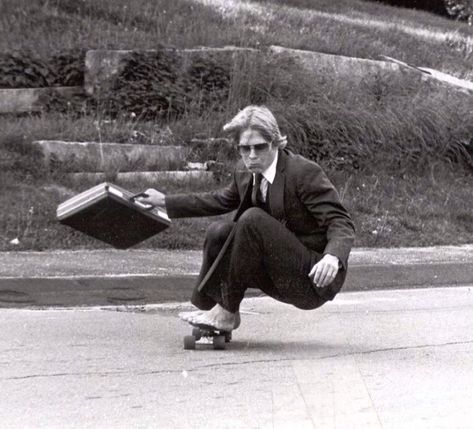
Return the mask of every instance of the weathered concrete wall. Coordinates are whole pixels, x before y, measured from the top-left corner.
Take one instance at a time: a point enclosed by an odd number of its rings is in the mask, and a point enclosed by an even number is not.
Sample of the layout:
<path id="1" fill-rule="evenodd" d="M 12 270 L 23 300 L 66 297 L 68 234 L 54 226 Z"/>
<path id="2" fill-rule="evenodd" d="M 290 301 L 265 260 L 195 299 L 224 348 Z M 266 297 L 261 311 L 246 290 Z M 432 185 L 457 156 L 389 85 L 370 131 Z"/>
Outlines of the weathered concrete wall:
<path id="1" fill-rule="evenodd" d="M 367 77 L 376 75 L 380 73 L 389 74 L 409 73 L 421 80 L 436 80 L 442 84 L 472 91 L 473 83 L 463 80 L 456 79 L 452 76 L 434 70 L 403 66 L 400 61 L 380 61 L 327 54 L 317 52 L 292 49 L 279 46 L 270 46 L 267 52 L 275 58 L 288 58 L 300 65 L 310 74 L 348 80 L 356 84 Z M 91 50 L 86 53 L 85 66 L 84 87 L 68 87 L 25 89 L 0 89 L 0 113 L 23 113 L 41 111 L 42 107 L 39 101 L 42 97 L 56 93 L 67 97 L 85 93 L 90 95 L 110 92 L 126 64 L 126 59 L 136 52 L 148 52 L 155 53 L 159 51 L 103 50 Z M 206 48 L 175 50 L 171 49 L 164 50 L 176 56 L 184 74 L 195 59 L 213 60 L 217 63 L 230 63 L 236 68 L 240 67 L 243 61 L 264 55 L 261 50 L 229 46 L 220 48 Z M 431 74 L 422 73 L 422 70 L 427 71 Z"/>
<path id="2" fill-rule="evenodd" d="M 83 87 L 53 87 L 51 88 L 36 88 L 14 89 L 0 89 L 0 114 L 14 113 L 22 113 L 39 112 L 45 107 L 40 104 L 41 98 L 56 94 L 66 97 L 83 94 Z"/>
<path id="3" fill-rule="evenodd" d="M 90 95 L 99 90 L 108 91 L 111 87 L 113 82 L 119 75 L 123 68 L 125 59 L 130 56 L 132 51 L 126 50 L 91 50 L 86 52 L 85 63 L 84 87 L 86 94 Z"/>
<path id="4" fill-rule="evenodd" d="M 473 82 L 468 81 L 463 79 L 459 79 L 453 76 L 439 71 L 434 69 L 423 67 L 419 67 L 418 70 L 423 71 L 422 78 L 424 80 L 435 81 L 436 83 L 440 83 L 444 85 L 448 85 L 456 88 L 456 89 L 468 94 L 473 94 Z"/>
<path id="5" fill-rule="evenodd" d="M 138 172 L 120 172 L 113 176 L 113 182 L 121 185 L 134 184 L 139 183 L 152 185 L 159 188 L 160 184 L 177 183 L 181 185 L 200 183 L 211 183 L 214 179 L 213 173 L 208 171 L 140 171 Z M 92 173 L 81 172 L 77 173 L 70 173 L 69 176 L 75 183 L 93 182 L 97 184 L 110 179 L 110 175 L 103 173 Z"/>
<path id="6" fill-rule="evenodd" d="M 46 164 L 50 164 L 52 159 L 63 164 L 72 163 L 82 171 L 103 171 L 118 170 L 122 171 L 149 170 L 159 169 L 166 170 L 171 166 L 177 166 L 184 165 L 188 152 L 187 148 L 180 146 L 168 146 L 87 142 L 41 141 L 36 141 L 32 143 L 41 148 Z"/>
<path id="7" fill-rule="evenodd" d="M 381 72 L 386 73 L 400 73 L 401 69 L 399 65 L 390 62 L 356 58 L 337 55 L 326 54 L 317 52 L 293 49 L 286 48 L 278 46 L 270 46 L 269 51 L 276 57 L 289 58 L 301 65 L 309 74 L 322 75 L 336 79 L 351 80 L 354 84 L 371 75 L 375 75 Z"/>
<path id="8" fill-rule="evenodd" d="M 285 48 L 280 46 L 270 46 L 264 53 L 260 50 L 234 47 L 189 49 L 169 51 L 174 53 L 180 61 L 184 73 L 191 62 L 198 58 L 213 60 L 220 62 L 232 61 L 235 67 L 238 67 L 238 62 L 243 58 L 249 59 L 268 54 L 276 59 L 288 58 L 303 67 L 309 74 L 322 75 L 336 79 L 342 79 L 357 83 L 369 76 L 373 76 L 380 73 L 389 74 L 409 73 L 416 74 L 416 72 L 389 61 L 380 61 L 327 54 L 316 52 Z M 126 59 L 130 57 L 133 51 L 119 51 L 93 50 L 86 53 L 85 92 L 90 95 L 102 91 L 110 91 L 124 67 L 126 63 Z M 156 51 L 142 51 L 146 52 L 158 52 Z"/>

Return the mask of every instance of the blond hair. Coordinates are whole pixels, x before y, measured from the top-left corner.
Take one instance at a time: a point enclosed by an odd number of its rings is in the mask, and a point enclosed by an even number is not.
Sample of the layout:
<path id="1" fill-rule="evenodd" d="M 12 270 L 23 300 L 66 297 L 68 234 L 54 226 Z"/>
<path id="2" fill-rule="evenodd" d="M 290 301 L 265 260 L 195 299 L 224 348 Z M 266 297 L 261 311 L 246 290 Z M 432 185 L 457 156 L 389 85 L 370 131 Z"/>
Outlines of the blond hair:
<path id="1" fill-rule="evenodd" d="M 231 134 L 237 142 L 238 141 L 243 131 L 250 129 L 257 131 L 269 142 L 272 142 L 274 147 L 278 147 L 282 149 L 287 145 L 287 137 L 282 135 L 281 135 L 277 121 L 271 111 L 265 106 L 250 105 L 241 110 L 231 121 L 224 125 L 223 130 Z"/>

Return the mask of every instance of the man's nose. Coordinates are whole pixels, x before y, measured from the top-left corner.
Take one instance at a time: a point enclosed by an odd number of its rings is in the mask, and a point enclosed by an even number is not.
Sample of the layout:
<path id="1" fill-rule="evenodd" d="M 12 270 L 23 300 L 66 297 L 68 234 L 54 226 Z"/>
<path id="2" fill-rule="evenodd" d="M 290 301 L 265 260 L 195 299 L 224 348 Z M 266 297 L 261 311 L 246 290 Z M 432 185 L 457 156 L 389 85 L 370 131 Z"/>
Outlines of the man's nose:
<path id="1" fill-rule="evenodd" d="M 258 156 L 254 147 L 251 146 L 250 149 L 249 157 L 252 158 L 256 158 Z"/>

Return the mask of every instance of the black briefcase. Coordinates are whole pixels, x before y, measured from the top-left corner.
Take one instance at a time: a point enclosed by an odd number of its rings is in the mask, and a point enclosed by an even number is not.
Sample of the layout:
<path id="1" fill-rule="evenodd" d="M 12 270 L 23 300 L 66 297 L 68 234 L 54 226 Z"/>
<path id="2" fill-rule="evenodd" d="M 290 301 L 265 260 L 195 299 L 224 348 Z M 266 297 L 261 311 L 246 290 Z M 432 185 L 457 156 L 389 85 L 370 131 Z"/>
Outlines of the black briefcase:
<path id="1" fill-rule="evenodd" d="M 126 249 L 139 243 L 169 227 L 171 222 L 166 212 L 157 208 L 152 208 L 134 200 L 136 195 L 116 185 L 106 182 L 89 189 L 69 199 L 58 206 L 57 211 L 57 218 L 60 222 L 97 239 L 109 244 L 118 249 Z"/>

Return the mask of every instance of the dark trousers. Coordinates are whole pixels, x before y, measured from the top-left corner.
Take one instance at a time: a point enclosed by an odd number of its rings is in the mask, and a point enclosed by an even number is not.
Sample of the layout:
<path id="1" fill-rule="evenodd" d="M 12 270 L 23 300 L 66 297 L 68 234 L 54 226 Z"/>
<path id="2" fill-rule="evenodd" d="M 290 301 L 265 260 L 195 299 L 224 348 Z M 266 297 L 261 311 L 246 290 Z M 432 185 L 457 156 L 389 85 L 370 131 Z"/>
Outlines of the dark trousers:
<path id="1" fill-rule="evenodd" d="M 191 300 L 199 309 L 208 310 L 217 303 L 231 312 L 237 312 L 247 288 L 256 288 L 279 301 L 291 304 L 302 309 L 314 309 L 324 304 L 329 298 L 324 297 L 323 290 L 315 288 L 308 275 L 313 265 L 321 259 L 322 255 L 305 247 L 292 232 L 262 209 L 254 207 L 245 211 L 236 223 L 225 221 L 215 222 L 208 228 L 204 244 L 203 259 L 198 285 L 204 277 L 219 253 L 233 227 L 236 228 L 232 242 L 220 264 L 218 281 L 212 282 L 200 292 L 196 286 Z M 341 285 L 345 277 L 344 271 L 340 270 L 333 282 Z"/>

